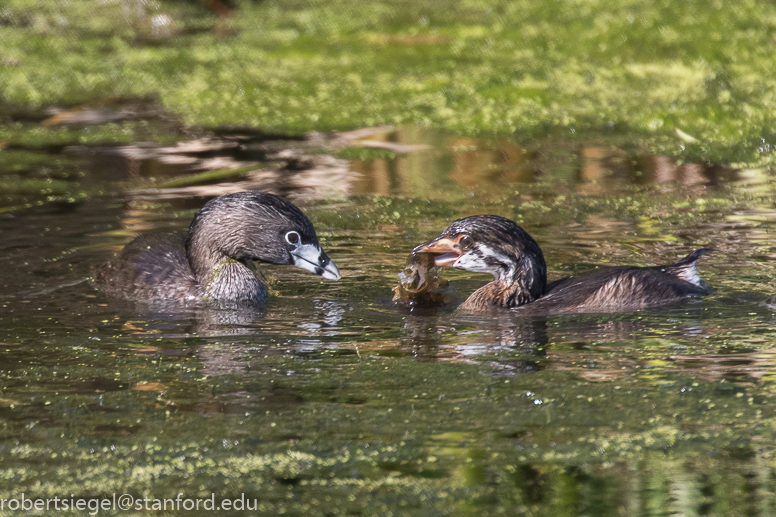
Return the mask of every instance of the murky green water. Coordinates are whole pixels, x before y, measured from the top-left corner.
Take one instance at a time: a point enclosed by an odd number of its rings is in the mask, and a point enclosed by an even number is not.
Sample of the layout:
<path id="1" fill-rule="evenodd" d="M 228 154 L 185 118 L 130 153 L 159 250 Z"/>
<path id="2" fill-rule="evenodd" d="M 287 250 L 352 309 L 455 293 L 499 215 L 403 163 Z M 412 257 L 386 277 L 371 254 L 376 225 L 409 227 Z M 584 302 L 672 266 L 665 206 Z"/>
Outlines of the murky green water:
<path id="1" fill-rule="evenodd" d="M 284 193 L 310 214 L 324 247 L 343 273 L 335 284 L 292 268 L 264 266 L 278 294 L 262 313 L 209 310 L 157 313 L 106 297 L 84 279 L 138 233 L 184 229 L 205 199 L 195 190 L 149 189 L 185 170 L 105 150 L 3 151 L 0 172 L 8 180 L 0 201 L 0 497 L 108 497 L 125 493 L 153 498 L 202 497 L 257 499 L 260 514 L 323 515 L 767 515 L 776 512 L 776 389 L 776 313 L 759 303 L 776 292 L 775 195 L 772 172 L 675 164 L 666 158 L 636 155 L 603 143 L 540 142 L 524 148 L 509 141 L 482 141 L 409 127 L 380 137 L 401 144 L 426 144 L 430 149 L 411 153 L 351 152 L 345 169 L 250 176 L 250 186 Z M 391 303 L 392 288 L 412 246 L 440 232 L 453 218 L 478 213 L 494 213 L 516 219 L 543 247 L 552 279 L 604 265 L 669 263 L 702 246 L 718 249 L 699 264 L 703 278 L 718 290 L 716 296 L 677 307 L 611 315 L 458 317 L 451 307 L 410 311 Z M 444 273 L 462 298 L 489 279 L 485 276 L 456 271 Z"/>

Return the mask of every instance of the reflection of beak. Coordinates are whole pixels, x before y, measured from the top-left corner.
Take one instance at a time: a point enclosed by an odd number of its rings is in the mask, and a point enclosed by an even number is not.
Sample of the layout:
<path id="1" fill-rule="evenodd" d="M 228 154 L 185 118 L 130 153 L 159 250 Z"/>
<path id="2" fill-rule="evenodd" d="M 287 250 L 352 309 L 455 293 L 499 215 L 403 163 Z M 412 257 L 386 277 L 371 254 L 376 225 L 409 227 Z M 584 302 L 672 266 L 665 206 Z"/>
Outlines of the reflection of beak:
<path id="1" fill-rule="evenodd" d="M 319 275 L 328 280 L 339 280 L 341 276 L 337 267 L 319 246 L 311 244 L 303 244 L 291 252 L 293 265 L 299 268 Z"/>
<path id="2" fill-rule="evenodd" d="M 439 237 L 417 246 L 413 250 L 413 252 L 420 252 L 434 254 L 434 265 L 437 267 L 452 267 L 461 255 L 461 251 L 458 247 L 456 242 L 446 237 Z"/>

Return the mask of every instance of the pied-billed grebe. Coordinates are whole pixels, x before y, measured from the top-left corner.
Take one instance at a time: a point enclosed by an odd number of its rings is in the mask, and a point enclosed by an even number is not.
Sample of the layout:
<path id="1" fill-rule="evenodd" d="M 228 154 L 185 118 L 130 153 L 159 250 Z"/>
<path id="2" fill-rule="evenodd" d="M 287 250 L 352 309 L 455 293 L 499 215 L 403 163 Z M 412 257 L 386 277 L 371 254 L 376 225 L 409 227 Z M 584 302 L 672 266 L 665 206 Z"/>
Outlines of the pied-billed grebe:
<path id="1" fill-rule="evenodd" d="M 454 221 L 439 237 L 415 247 L 412 253 L 431 253 L 436 267 L 453 267 L 469 271 L 491 273 L 494 280 L 471 294 L 458 309 L 469 311 L 480 311 L 498 308 L 517 308 L 535 314 L 545 314 L 575 312 L 607 312 L 639 309 L 673 303 L 689 297 L 710 294 L 711 291 L 696 273 L 696 261 L 711 249 L 699 249 L 673 265 L 650 267 L 623 266 L 603 268 L 577 277 L 565 278 L 547 285 L 545 261 L 541 250 L 535 240 L 517 224 L 508 219 L 492 215 L 477 215 Z"/>
<path id="2" fill-rule="evenodd" d="M 218 197 L 207 202 L 194 218 L 186 235 L 176 234 L 141 236 L 130 242 L 113 262 L 108 263 L 97 272 L 95 279 L 109 293 L 138 301 L 188 304 L 202 302 L 220 306 L 263 304 L 268 297 L 268 290 L 255 274 L 253 261 L 293 265 L 331 280 L 339 280 L 340 274 L 337 267 L 321 249 L 312 223 L 295 205 L 272 194 L 260 192 L 239 192 Z"/>

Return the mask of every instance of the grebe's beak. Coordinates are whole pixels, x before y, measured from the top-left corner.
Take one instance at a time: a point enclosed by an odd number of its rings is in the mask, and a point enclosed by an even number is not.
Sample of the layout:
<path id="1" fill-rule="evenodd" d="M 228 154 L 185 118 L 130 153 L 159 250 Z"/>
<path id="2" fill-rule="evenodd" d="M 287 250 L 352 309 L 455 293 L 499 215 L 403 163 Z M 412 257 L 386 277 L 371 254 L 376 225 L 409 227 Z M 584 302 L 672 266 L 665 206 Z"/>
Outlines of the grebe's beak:
<path id="1" fill-rule="evenodd" d="M 322 278 L 330 280 L 339 280 L 341 276 L 337 267 L 319 246 L 312 244 L 303 244 L 290 252 L 292 257 L 293 265 L 301 269 L 320 275 Z"/>
<path id="2" fill-rule="evenodd" d="M 441 236 L 417 246 L 413 249 L 413 253 L 428 253 L 434 255 L 434 267 L 454 267 L 454 263 L 460 258 L 462 251 L 457 242 L 445 237 Z"/>

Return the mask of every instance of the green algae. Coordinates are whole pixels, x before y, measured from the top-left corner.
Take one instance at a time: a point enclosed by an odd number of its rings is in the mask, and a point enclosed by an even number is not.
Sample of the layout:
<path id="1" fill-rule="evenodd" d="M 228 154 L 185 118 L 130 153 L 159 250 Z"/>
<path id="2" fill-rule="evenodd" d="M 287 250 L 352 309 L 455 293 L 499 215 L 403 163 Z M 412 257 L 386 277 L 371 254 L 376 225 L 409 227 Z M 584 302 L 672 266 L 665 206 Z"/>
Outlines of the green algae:
<path id="1" fill-rule="evenodd" d="M 180 135 L 174 133 L 170 134 L 163 128 L 150 124 L 146 121 L 125 121 L 125 122 L 83 127 L 45 127 L 32 124 L 25 124 L 19 123 L 7 125 L 0 125 L 0 141 L 9 147 L 33 150 L 40 149 L 56 149 L 74 145 L 87 145 L 91 146 L 123 144 L 131 143 L 145 139 L 152 139 L 161 143 L 175 142 L 180 139 Z"/>
<path id="2" fill-rule="evenodd" d="M 712 473 L 710 503 L 721 507 L 745 497 L 746 488 L 736 483 L 750 473 L 744 458 L 762 457 L 764 473 L 774 469 L 769 448 L 776 438 L 767 423 L 773 416 L 773 390 L 764 385 L 730 386 L 677 374 L 648 389 L 638 377 L 595 383 L 580 382 L 576 373 L 553 371 L 527 376 L 497 376 L 486 356 L 476 364 L 415 362 L 400 358 L 322 353 L 300 358 L 269 353 L 249 360 L 253 374 L 210 377 L 197 372 L 188 379 L 185 372 L 197 366 L 188 356 L 136 356 L 125 350 L 101 371 L 82 365 L 85 375 L 116 377 L 116 383 L 75 394 L 61 386 L 59 394 L 31 389 L 28 395 L 18 394 L 13 408 L 3 411 L 5 443 L 0 444 L 6 498 L 34 489 L 36 497 L 123 493 L 156 497 L 169 498 L 182 491 L 189 496 L 250 497 L 261 501 L 261 515 L 280 510 L 316 515 L 399 509 L 409 515 L 468 508 L 481 514 L 519 507 L 551 516 L 593 502 L 573 493 L 583 489 L 605 501 L 607 493 L 625 492 L 659 474 L 672 484 L 706 471 Z M 7 372 L 6 382 L 14 387 L 54 373 L 40 365 Z M 244 407 L 245 413 L 198 412 L 217 402 Z M 662 487 L 647 497 L 663 503 L 670 490 Z M 112 345 L 102 342 L 100 356 L 108 360 Z M 151 391 L 129 390 L 146 378 Z M 38 424 L 21 429 L 33 414 Z M 80 378 L 79 367 L 70 367 L 69 374 Z M 24 445 L 13 438 L 24 432 Z M 48 414 L 65 414 L 54 421 Z"/>
<path id="3" fill-rule="evenodd" d="M 0 87 L 5 102 L 35 107 L 64 103 L 71 105 L 122 96 L 159 95 L 161 102 L 188 123 L 200 126 L 245 125 L 269 131 L 298 134 L 313 130 L 348 129 L 389 123 L 428 125 L 470 134 L 516 134 L 525 139 L 550 136 L 563 139 L 619 134 L 686 161 L 771 165 L 775 103 L 771 44 L 776 16 L 773 6 L 753 1 L 709 4 L 705 1 L 644 3 L 634 1 L 615 4 L 598 0 L 552 2 L 369 2 L 238 4 L 237 15 L 220 21 L 191 6 L 173 2 L 138 8 L 136 15 L 122 11 L 121 3 L 94 4 L 83 0 L 40 6 L 18 0 L 5 7 L 4 39 L 0 43 L 0 55 L 5 57 Z M 157 15 L 169 15 L 176 25 L 167 35 L 149 36 L 148 20 Z M 699 140 L 688 146 L 674 135 L 675 127 Z"/>

